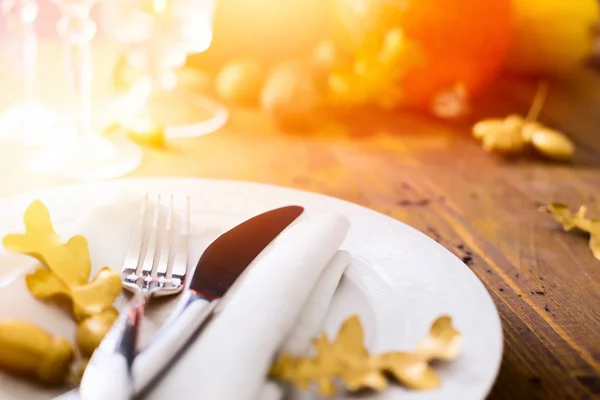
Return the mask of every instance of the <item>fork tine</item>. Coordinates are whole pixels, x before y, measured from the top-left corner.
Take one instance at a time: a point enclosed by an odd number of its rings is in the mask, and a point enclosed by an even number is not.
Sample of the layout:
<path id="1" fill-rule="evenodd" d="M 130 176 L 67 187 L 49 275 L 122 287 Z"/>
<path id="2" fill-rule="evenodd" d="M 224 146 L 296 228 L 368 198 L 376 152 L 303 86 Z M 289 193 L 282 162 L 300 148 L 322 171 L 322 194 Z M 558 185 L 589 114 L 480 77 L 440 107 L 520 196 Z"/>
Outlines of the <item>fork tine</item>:
<path id="1" fill-rule="evenodd" d="M 144 227 L 145 217 L 148 200 L 148 194 L 145 194 L 140 210 L 140 215 L 129 245 L 125 259 L 122 266 L 121 276 L 124 278 L 135 274 L 140 260 L 144 233 Z"/>
<path id="2" fill-rule="evenodd" d="M 153 271 L 153 267 L 156 254 L 156 250 L 159 233 L 159 219 L 161 200 L 160 195 L 158 195 L 155 205 L 154 209 L 154 213 L 152 221 L 152 225 L 147 247 L 145 253 L 144 259 L 141 270 L 139 273 L 145 276 L 151 275 Z"/>
<path id="3" fill-rule="evenodd" d="M 173 219 L 173 209 L 174 197 L 172 194 L 170 197 L 168 211 L 166 220 L 165 229 L 164 235 L 160 243 L 160 255 L 158 263 L 156 270 L 152 276 L 166 276 L 168 268 L 170 251 L 171 246 L 171 242 Z"/>
<path id="4" fill-rule="evenodd" d="M 184 211 L 181 220 L 181 225 L 179 234 L 177 236 L 177 244 L 175 250 L 175 255 L 172 268 L 167 274 L 167 278 L 175 277 L 184 282 L 187 271 L 188 249 L 188 241 L 190 218 L 190 197 L 188 196 L 185 201 Z"/>

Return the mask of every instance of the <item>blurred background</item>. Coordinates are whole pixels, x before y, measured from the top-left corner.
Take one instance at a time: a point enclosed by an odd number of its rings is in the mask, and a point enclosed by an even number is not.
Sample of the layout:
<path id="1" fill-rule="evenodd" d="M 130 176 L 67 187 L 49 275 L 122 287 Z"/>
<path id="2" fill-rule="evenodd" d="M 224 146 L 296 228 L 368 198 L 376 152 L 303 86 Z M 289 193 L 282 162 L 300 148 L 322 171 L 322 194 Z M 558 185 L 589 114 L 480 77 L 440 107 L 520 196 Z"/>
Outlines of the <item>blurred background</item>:
<path id="1" fill-rule="evenodd" d="M 85 180 L 110 178 L 127 174 L 142 162 L 138 146 L 162 146 L 171 139 L 200 136 L 218 131 L 228 122 L 231 110 L 241 108 L 260 111 L 283 131 L 310 132 L 327 125 L 333 117 L 356 114 L 356 110 L 374 109 L 386 113 L 409 112 L 422 114 L 451 123 L 472 123 L 480 98 L 485 98 L 487 88 L 507 76 L 539 85 L 566 78 L 585 65 L 594 65 L 598 47 L 598 0 L 452 0 L 253 0 L 0 0 L 3 8 L 1 49 L 0 140 L 36 148 L 26 163 L 34 173 L 46 172 Z"/>

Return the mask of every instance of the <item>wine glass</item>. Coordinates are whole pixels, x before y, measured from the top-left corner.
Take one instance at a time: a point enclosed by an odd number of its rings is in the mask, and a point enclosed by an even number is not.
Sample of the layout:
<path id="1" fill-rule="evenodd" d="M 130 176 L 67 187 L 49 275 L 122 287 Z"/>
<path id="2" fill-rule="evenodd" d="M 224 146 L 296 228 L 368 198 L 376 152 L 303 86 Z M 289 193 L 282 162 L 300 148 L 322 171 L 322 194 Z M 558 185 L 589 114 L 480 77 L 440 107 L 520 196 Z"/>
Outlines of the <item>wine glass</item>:
<path id="1" fill-rule="evenodd" d="M 65 129 L 57 115 L 37 99 L 36 79 L 37 37 L 34 25 L 38 14 L 38 0 L 0 0 L 2 18 L 6 26 L 9 41 L 15 48 L 19 62 L 18 71 L 23 77 L 23 98 L 11 106 L 0 115 L 0 139 L 26 146 L 38 146 L 58 140 L 60 135 L 65 134 Z"/>
<path id="2" fill-rule="evenodd" d="M 139 114 L 144 117 L 151 118 L 165 127 L 166 138 L 189 137 L 198 136 L 216 131 L 225 124 L 229 116 L 227 108 L 217 101 L 207 96 L 201 95 L 198 90 L 178 84 L 176 71 L 184 65 L 187 54 L 204 52 L 211 45 L 215 0 L 123 0 L 103 3 L 103 20 L 107 26 L 106 30 L 112 39 L 125 47 L 125 63 L 127 68 L 136 71 L 151 82 L 146 102 Z"/>
<path id="3" fill-rule="evenodd" d="M 65 46 L 64 54 L 69 77 L 75 94 L 76 106 L 76 135 L 55 145 L 32 154 L 28 161 L 29 167 L 35 172 L 80 180 L 108 179 L 120 176 L 134 170 L 141 163 L 141 151 L 138 146 L 123 138 L 106 139 L 93 130 L 91 125 L 93 64 L 90 44 L 96 33 L 96 25 L 89 15 L 97 0 L 54 0 L 62 13 L 57 25 L 57 30 Z"/>

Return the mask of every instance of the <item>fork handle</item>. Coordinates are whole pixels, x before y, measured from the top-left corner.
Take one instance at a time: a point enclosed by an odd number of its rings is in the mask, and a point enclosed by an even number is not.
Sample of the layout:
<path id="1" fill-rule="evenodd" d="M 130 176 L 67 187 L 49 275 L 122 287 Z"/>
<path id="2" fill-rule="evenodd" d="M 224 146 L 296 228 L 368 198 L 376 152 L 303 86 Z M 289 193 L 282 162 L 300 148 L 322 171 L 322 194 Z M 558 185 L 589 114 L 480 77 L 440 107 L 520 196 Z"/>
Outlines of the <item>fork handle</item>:
<path id="1" fill-rule="evenodd" d="M 219 299 L 210 299 L 188 289 L 184 294 L 177 309 L 172 313 L 170 317 L 153 336 L 149 344 L 136 357 L 132 369 L 135 394 L 147 392 L 157 381 L 157 377 L 180 355 L 182 351 L 195 335 L 205 324 L 219 302 Z"/>
<path id="2" fill-rule="evenodd" d="M 145 310 L 145 306 L 149 296 L 148 292 L 139 290 L 121 313 L 116 321 L 92 356 L 87 366 L 80 385 L 81 400 L 130 400 L 133 394 L 133 385 L 131 377 L 131 368 L 135 354 L 140 322 Z"/>

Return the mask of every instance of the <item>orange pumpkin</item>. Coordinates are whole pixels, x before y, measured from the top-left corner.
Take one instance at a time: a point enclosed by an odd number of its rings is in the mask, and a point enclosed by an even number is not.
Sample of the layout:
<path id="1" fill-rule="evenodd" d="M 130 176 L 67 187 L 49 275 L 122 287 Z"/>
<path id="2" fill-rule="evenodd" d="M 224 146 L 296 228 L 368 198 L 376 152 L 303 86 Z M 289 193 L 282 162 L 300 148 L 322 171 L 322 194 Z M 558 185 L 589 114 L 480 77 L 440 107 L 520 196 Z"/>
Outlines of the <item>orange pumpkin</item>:
<path id="1" fill-rule="evenodd" d="M 373 40 L 374 35 L 382 36 L 392 29 L 400 29 L 404 38 L 419 47 L 420 60 L 409 67 L 396 78 L 398 88 L 402 95 L 401 105 L 422 107 L 430 105 L 436 95 L 458 85 L 466 90 L 467 96 L 473 95 L 494 77 L 501 68 L 511 44 L 512 20 L 511 0 L 332 0 L 334 15 L 334 39 L 337 46 L 352 54 L 364 51 L 364 46 Z"/>

